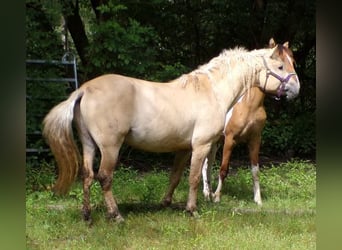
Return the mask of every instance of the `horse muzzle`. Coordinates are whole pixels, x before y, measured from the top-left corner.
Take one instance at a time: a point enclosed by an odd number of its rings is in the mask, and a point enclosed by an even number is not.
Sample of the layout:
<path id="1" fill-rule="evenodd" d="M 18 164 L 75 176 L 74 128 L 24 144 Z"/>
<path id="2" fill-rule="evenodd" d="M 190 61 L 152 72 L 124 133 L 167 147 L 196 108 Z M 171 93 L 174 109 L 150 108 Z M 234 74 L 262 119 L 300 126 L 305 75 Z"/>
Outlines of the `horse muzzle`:
<path id="1" fill-rule="evenodd" d="M 287 96 L 285 97 L 289 100 L 293 99 L 298 96 L 300 87 L 300 84 L 296 73 L 291 73 L 286 76 L 288 77 L 283 78 L 273 72 L 267 72 L 268 74 L 273 76 L 276 78 L 281 81 L 281 83 L 278 88 L 277 90 L 276 99 L 279 100 L 281 96 Z"/>
<path id="2" fill-rule="evenodd" d="M 283 93 L 280 95 L 285 95 L 287 100 L 289 100 L 293 99 L 299 95 L 300 88 L 300 84 L 297 75 L 294 75 L 291 79 L 291 80 L 285 83 L 283 89 Z M 293 79 L 294 77 L 295 79 L 295 80 Z"/>

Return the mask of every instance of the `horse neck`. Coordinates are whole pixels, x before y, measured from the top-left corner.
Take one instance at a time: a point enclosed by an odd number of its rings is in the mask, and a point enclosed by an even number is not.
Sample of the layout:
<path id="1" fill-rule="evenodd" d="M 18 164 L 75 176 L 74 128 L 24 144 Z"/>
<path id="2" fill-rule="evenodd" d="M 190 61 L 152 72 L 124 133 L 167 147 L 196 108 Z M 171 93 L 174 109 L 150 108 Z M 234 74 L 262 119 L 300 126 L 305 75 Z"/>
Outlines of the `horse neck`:
<path id="1" fill-rule="evenodd" d="M 236 103 L 241 96 L 249 92 L 252 87 L 256 81 L 255 79 L 259 76 L 255 74 L 257 71 L 250 69 L 246 71 L 246 74 L 242 74 L 237 71 L 241 70 L 237 67 L 234 68 L 236 69 L 232 69 L 227 72 L 228 77 L 224 77 L 220 80 L 216 79 L 211 80 L 214 82 L 213 87 L 214 92 L 219 103 L 222 109 L 225 113 Z"/>
<path id="2" fill-rule="evenodd" d="M 259 87 L 254 86 L 249 89 L 245 95 L 246 95 L 248 105 L 250 109 L 255 110 L 260 107 L 263 106 L 264 102 L 265 94 Z"/>

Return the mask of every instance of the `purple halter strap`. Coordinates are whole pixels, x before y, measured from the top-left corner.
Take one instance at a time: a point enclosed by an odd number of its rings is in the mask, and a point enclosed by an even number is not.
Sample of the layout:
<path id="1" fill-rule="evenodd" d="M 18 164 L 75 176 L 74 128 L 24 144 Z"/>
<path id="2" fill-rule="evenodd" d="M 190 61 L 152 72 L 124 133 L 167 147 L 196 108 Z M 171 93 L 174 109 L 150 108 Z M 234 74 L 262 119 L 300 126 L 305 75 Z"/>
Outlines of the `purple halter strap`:
<path id="1" fill-rule="evenodd" d="M 266 78 L 264 86 L 264 92 L 266 92 L 266 87 L 268 78 L 270 75 L 274 77 L 280 81 L 281 83 L 278 88 L 277 91 L 277 97 L 276 95 L 275 99 L 279 100 L 284 90 L 286 85 L 292 76 L 297 75 L 296 73 L 290 73 L 285 77 L 284 78 L 279 75 L 271 70 L 268 66 L 264 57 L 262 57 L 263 59 L 264 64 L 267 70 L 266 73 Z"/>

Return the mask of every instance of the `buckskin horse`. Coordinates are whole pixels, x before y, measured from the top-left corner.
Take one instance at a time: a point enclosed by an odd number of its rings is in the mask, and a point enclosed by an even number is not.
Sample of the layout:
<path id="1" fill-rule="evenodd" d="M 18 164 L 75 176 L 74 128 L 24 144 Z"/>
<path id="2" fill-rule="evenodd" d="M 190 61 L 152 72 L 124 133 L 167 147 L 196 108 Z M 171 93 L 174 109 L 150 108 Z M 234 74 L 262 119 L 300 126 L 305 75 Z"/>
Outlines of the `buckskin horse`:
<path id="1" fill-rule="evenodd" d="M 102 75 L 87 82 L 70 94 L 69 98 L 52 108 L 43 120 L 43 134 L 53 153 L 58 166 L 58 177 L 52 190 L 57 194 L 66 194 L 77 177 L 79 167 L 82 165 L 83 182 L 83 219 L 91 222 L 90 187 L 94 179 L 93 163 L 96 147 L 100 152 L 101 156 L 99 169 L 96 178 L 101 186 L 107 210 L 107 218 L 119 221 L 123 220 L 111 190 L 114 171 L 120 148 L 124 142 L 140 150 L 155 152 L 176 152 L 175 166 L 171 172 L 169 188 L 163 200 L 163 205 L 169 205 L 172 200 L 172 194 L 179 181 L 179 173 L 183 172 L 186 159 L 191 152 L 188 199 L 185 209 L 192 215 L 196 215 L 197 192 L 203 163 L 211 148 L 222 135 L 226 113 L 237 101 L 242 94 L 253 86 L 257 86 L 270 94 L 284 95 L 290 100 L 299 94 L 300 84 L 295 71 L 284 68 L 284 46 L 279 44 L 274 48 L 248 51 L 240 47 L 224 51 L 218 56 L 191 72 L 169 82 L 163 83 L 152 82 L 115 74 Z M 83 152 L 83 162 L 73 137 L 72 128 L 73 120 L 77 129 Z"/>
<path id="2" fill-rule="evenodd" d="M 265 92 L 256 87 L 252 87 L 248 94 L 242 96 L 229 112 L 226 114 L 225 127 L 223 132 L 224 136 L 224 143 L 222 155 L 222 159 L 218 179 L 218 185 L 216 191 L 212 194 L 210 179 L 211 165 L 214 161 L 217 148 L 213 147 L 210 158 L 205 160 L 202 171 L 203 181 L 203 193 L 206 199 L 213 198 L 214 202 L 219 202 L 220 200 L 223 183 L 228 174 L 229 168 L 229 162 L 234 146 L 239 143 L 247 143 L 249 151 L 249 155 L 253 182 L 254 200 L 258 205 L 262 205 L 262 201 L 260 189 L 259 176 L 259 153 L 261 141 L 261 136 L 265 123 L 267 115 L 263 104 L 264 102 Z M 294 62 L 293 54 L 289 47 L 289 43 L 285 42 L 283 45 L 283 56 L 284 68 L 289 71 L 294 71 Z M 272 48 L 276 46 L 273 37 L 269 42 L 269 48 Z"/>

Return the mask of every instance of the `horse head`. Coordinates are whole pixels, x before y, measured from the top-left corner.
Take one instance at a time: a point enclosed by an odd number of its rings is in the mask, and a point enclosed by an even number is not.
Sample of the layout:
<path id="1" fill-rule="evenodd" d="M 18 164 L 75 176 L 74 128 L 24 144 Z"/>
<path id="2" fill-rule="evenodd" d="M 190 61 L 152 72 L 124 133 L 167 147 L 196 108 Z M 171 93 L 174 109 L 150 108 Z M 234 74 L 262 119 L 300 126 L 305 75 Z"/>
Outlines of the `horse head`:
<path id="1" fill-rule="evenodd" d="M 286 96 L 287 99 L 292 99 L 296 97 L 299 93 L 300 88 L 300 84 L 299 79 L 295 71 L 294 66 L 294 61 L 292 52 L 289 48 L 287 41 L 283 44 L 275 44 L 275 43 L 272 37 L 269 43 L 270 50 L 266 55 L 262 56 L 263 66 L 259 76 L 260 86 L 264 92 L 269 93 L 275 95 L 278 99 L 281 96 Z"/>

